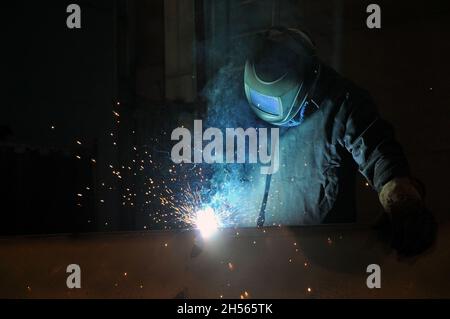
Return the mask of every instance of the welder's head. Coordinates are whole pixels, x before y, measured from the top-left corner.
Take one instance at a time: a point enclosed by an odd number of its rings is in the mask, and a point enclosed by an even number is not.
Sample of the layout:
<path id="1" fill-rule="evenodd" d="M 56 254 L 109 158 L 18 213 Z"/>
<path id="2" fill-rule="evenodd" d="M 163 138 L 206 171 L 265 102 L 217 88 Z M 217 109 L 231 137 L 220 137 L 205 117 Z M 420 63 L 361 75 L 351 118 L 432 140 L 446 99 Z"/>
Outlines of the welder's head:
<path id="1" fill-rule="evenodd" d="M 314 45 L 308 36 L 299 30 L 276 27 L 267 31 L 261 39 L 253 55 L 247 59 L 244 73 L 245 93 L 251 108 L 259 118 L 273 125 L 286 126 L 294 126 L 300 124 L 302 119 L 302 110 L 304 111 L 317 81 L 320 69 L 320 64 L 316 56 Z"/>

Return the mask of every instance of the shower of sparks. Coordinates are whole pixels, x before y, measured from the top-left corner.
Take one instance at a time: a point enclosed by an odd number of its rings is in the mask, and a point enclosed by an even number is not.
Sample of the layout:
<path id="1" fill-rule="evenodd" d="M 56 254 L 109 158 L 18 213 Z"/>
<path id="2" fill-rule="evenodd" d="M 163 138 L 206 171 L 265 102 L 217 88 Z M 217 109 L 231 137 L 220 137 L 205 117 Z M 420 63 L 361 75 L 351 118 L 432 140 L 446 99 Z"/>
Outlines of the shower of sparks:
<path id="1" fill-rule="evenodd" d="M 92 139 L 87 136 L 76 136 L 71 142 L 75 144 L 73 155 L 82 165 L 87 164 L 94 170 L 95 180 L 89 187 L 84 186 L 74 192 L 77 200 L 74 204 L 80 209 L 91 207 L 96 202 L 104 206 L 117 204 L 124 209 L 130 209 L 130 213 L 140 215 L 139 219 L 142 224 L 137 226 L 144 230 L 198 229 L 203 237 L 209 237 L 220 228 L 254 225 L 258 213 L 250 203 L 245 201 L 248 195 L 248 185 L 236 179 L 233 170 L 224 167 L 224 180 L 214 181 L 215 168 L 209 165 L 195 164 L 174 164 L 170 158 L 171 145 L 165 136 L 170 136 L 169 131 L 163 129 L 138 144 L 125 145 L 118 142 L 119 135 L 126 135 L 123 128 L 119 128 L 119 110 L 120 102 L 115 102 L 111 114 L 115 125 L 105 133 L 114 152 L 119 148 L 121 153 L 130 155 L 119 158 L 99 158 L 91 153 Z M 87 215 L 86 224 L 109 226 L 105 221 L 96 221 L 94 216 Z M 130 136 L 136 134 L 136 129 L 130 128 Z M 55 124 L 51 123 L 51 129 L 55 129 Z"/>

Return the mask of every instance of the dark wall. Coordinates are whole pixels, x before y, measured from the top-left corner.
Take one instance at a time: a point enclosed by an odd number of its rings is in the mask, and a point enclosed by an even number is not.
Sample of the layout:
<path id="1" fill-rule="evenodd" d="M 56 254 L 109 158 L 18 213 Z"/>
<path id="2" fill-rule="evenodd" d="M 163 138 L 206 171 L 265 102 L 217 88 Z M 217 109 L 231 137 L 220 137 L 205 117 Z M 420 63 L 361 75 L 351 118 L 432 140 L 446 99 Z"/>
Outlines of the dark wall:
<path id="1" fill-rule="evenodd" d="M 114 121 L 111 111 L 115 103 L 114 22 L 114 7 L 112 1 L 77 1 L 82 10 L 82 28 L 70 30 L 66 25 L 66 6 L 73 2 L 65 1 L 54 2 L 44 1 L 11 2 L 7 5 L 2 16 L 2 57 L 1 62 L 2 94 L 0 124 L 9 134 L 3 134 L 1 141 L 2 190 L 1 203 L 2 225 L 11 232 L 60 232 L 80 230 L 102 229 L 106 219 L 102 212 L 107 211 L 110 216 L 115 214 L 115 205 L 99 203 L 100 198 L 105 198 L 98 186 L 103 182 L 109 183 L 110 173 L 101 166 L 96 167 L 90 159 L 94 159 L 99 163 L 114 160 L 115 156 L 110 136 L 106 133 L 112 130 Z M 82 193 L 83 197 L 78 197 L 77 193 Z"/>
<path id="2" fill-rule="evenodd" d="M 1 123 L 10 125 L 13 131 L 13 140 L 35 145 L 65 147 L 76 138 L 87 136 L 99 136 L 108 123 L 104 120 L 105 110 L 110 110 L 114 101 L 113 94 L 114 75 L 113 62 L 113 9 L 111 1 L 95 1 L 83 1 L 79 3 L 82 9 L 82 28 L 78 30 L 66 28 L 66 7 L 71 1 L 61 1 L 57 3 L 43 1 L 39 3 L 33 2 L 10 4 L 6 14 L 2 19 L 2 50 L 4 55 L 2 59 L 3 97 Z M 54 134 L 50 129 L 51 124 L 55 126 L 58 134 Z"/>

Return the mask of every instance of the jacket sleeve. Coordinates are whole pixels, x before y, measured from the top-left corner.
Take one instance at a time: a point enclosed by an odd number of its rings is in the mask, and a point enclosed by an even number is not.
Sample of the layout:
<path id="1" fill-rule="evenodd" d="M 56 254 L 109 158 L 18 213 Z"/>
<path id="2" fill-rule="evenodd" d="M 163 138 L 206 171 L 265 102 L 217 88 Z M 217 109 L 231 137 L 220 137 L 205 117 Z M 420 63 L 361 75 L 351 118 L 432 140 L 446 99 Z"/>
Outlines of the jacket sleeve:
<path id="1" fill-rule="evenodd" d="M 395 177 L 409 176 L 409 165 L 400 145 L 395 138 L 392 126 L 380 117 L 373 102 L 368 93 L 358 90 L 353 93 L 347 93 L 341 108 L 341 125 L 342 131 L 340 143 L 351 153 L 361 172 L 376 191 L 380 192 L 383 186 Z"/>

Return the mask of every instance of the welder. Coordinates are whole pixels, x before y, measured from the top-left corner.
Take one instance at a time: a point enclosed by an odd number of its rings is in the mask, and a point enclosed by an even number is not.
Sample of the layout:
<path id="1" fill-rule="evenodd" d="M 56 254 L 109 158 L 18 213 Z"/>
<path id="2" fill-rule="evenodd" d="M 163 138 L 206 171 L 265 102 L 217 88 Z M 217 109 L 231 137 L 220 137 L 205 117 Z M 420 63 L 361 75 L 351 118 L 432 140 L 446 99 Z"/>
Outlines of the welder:
<path id="1" fill-rule="evenodd" d="M 422 183 L 412 177 L 409 166 L 401 147 L 395 138 L 392 126 L 381 118 L 369 94 L 320 61 L 316 53 L 316 49 L 310 37 L 300 30 L 281 27 L 274 27 L 267 31 L 252 54 L 247 59 L 244 72 L 245 94 L 250 106 L 257 118 L 267 125 L 280 127 L 280 169 L 276 174 L 259 177 L 261 186 L 254 187 L 248 195 L 257 197 L 262 203 L 257 225 L 288 224 L 315 224 L 351 222 L 356 220 L 355 190 L 355 176 L 358 170 L 377 193 L 392 235 L 391 244 L 402 255 L 412 255 L 421 253 L 432 245 L 436 232 L 435 220 L 424 204 L 425 189 Z"/>

